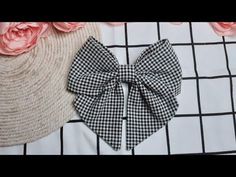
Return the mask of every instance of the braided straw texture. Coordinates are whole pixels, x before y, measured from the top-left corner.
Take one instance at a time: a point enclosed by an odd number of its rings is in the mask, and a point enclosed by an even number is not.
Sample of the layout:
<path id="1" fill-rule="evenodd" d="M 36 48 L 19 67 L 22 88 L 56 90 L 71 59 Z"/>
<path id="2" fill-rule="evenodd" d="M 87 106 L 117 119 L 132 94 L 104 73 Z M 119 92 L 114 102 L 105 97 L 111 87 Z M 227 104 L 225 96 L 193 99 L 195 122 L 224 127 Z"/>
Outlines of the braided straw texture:
<path id="1" fill-rule="evenodd" d="M 48 135 L 63 126 L 66 122 L 72 118 L 75 113 L 73 104 L 74 95 L 67 91 L 67 79 L 69 70 L 73 60 L 74 56 L 78 50 L 87 39 L 90 36 L 100 39 L 100 34 L 98 25 L 95 23 L 88 23 L 83 29 L 68 33 L 59 32 L 55 30 L 53 32 L 49 37 L 40 39 L 39 43 L 34 49 L 29 52 L 16 57 L 0 56 L 0 146 L 8 146 L 27 143 L 31 142 Z"/>

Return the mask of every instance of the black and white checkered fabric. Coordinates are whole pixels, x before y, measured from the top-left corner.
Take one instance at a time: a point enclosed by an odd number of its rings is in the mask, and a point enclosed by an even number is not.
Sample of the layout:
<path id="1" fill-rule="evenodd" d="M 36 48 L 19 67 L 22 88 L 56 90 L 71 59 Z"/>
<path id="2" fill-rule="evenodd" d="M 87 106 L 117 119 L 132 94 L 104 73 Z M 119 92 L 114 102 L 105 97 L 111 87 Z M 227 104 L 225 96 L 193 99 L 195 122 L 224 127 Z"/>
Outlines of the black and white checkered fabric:
<path id="1" fill-rule="evenodd" d="M 137 145 L 164 126 L 176 113 L 178 106 L 176 96 L 181 92 L 181 84 L 182 72 L 176 55 L 171 45 L 167 39 L 161 40 L 145 49 L 139 57 L 134 65 L 119 65 L 118 61 L 114 55 L 102 44 L 92 37 L 88 39 L 76 55 L 71 67 L 68 80 L 68 89 L 77 94 L 74 104 L 77 111 L 88 127 L 97 134 L 115 150 L 119 150 L 121 146 L 122 128 L 122 121 L 124 105 L 124 95 L 121 82 L 126 82 L 131 83 L 131 89 L 128 97 L 127 110 L 127 125 L 126 146 L 127 150 L 133 149 Z"/>

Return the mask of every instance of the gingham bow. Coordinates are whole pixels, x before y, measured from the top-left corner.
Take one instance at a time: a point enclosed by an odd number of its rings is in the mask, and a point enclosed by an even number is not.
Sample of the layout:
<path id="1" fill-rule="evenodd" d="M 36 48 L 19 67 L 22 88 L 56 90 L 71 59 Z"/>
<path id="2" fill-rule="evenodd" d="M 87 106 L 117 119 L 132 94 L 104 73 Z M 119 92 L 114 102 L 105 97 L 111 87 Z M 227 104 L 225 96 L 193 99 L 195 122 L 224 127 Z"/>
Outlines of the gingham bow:
<path id="1" fill-rule="evenodd" d="M 80 116 L 91 130 L 97 134 L 115 150 L 119 150 L 121 146 L 122 126 L 122 122 L 124 103 L 124 96 L 121 82 L 126 82 L 131 83 L 131 88 L 128 97 L 127 107 L 126 142 L 127 151 L 131 149 L 154 133 L 163 126 L 174 116 L 178 106 L 175 96 L 179 95 L 181 88 L 181 69 L 176 55 L 167 39 L 161 40 L 145 49 L 138 58 L 134 65 L 119 65 L 118 61 L 114 55 L 102 44 L 92 37 L 89 38 L 78 52 L 75 57 L 70 70 L 69 77 L 68 89 L 77 94 L 74 104 Z"/>

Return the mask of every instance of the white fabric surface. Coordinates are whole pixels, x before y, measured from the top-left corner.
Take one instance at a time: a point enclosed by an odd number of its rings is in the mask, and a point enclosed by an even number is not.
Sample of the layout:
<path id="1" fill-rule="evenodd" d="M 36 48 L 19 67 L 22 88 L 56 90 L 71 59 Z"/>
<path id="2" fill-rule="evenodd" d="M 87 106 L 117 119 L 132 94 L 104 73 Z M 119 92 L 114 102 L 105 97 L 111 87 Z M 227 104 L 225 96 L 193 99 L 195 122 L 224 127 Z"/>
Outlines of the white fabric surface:
<path id="1" fill-rule="evenodd" d="M 127 23 L 127 34 L 124 26 L 113 27 L 104 23 L 100 23 L 101 27 L 103 44 L 108 45 L 118 59 L 120 64 L 127 64 L 127 53 L 130 64 L 134 62 L 139 54 L 146 48 L 146 45 L 154 43 L 159 39 L 167 38 L 172 43 L 180 62 L 183 72 L 183 77 L 187 78 L 182 81 L 182 93 L 177 97 L 180 105 L 176 117 L 169 122 L 168 126 L 163 128 L 139 145 L 132 151 L 125 151 L 125 120 L 123 127 L 122 149 L 116 152 L 104 142 L 100 139 L 97 144 L 97 136 L 81 122 L 67 123 L 63 128 L 63 132 L 59 130 L 39 140 L 32 143 L 28 143 L 25 147 L 22 145 L 10 147 L 0 147 L 0 155 L 9 154 L 16 154 L 23 155 L 25 149 L 27 155 L 34 154 L 53 154 L 58 155 L 62 154 L 89 155 L 110 155 L 169 154 L 204 153 L 223 154 L 225 153 L 232 154 L 236 153 L 236 140 L 233 117 L 236 113 L 233 113 L 232 102 L 234 103 L 234 110 L 236 110 L 236 37 L 225 37 L 227 54 L 226 56 L 223 42 L 223 38 L 216 35 L 207 23 L 191 23 L 192 27 L 193 41 L 195 44 L 192 49 L 191 41 L 190 24 L 174 25 L 169 23 L 154 23 Z M 200 103 L 202 115 L 200 122 L 198 105 L 196 74 L 194 68 L 194 59 L 193 50 L 195 51 L 197 72 L 200 78 L 199 83 Z M 227 69 L 227 55 L 229 67 L 232 77 L 232 85 L 230 85 L 229 70 Z M 128 90 L 127 86 L 123 84 L 126 97 Z M 126 42 L 126 36 L 129 47 L 125 48 Z M 80 119 L 76 115 L 73 120 Z M 160 36 L 158 36 L 158 24 L 159 24 L 159 32 Z M 232 94 L 229 89 L 233 89 Z M 125 116 L 126 110 L 123 111 Z M 60 139 L 63 138 L 63 143 Z"/>

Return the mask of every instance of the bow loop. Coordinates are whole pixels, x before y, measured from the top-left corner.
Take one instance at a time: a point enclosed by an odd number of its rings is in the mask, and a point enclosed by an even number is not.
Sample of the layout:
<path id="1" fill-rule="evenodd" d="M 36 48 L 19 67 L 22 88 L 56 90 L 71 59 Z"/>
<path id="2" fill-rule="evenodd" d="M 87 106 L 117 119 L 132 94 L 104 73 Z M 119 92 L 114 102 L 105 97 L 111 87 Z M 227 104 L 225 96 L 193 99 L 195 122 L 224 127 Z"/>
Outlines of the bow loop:
<path id="1" fill-rule="evenodd" d="M 140 57 L 137 59 L 136 66 L 136 71 L 141 74 L 144 75 L 149 75 L 151 72 L 152 78 L 153 82 L 160 82 L 160 81 L 168 87 L 174 94 L 176 96 L 180 93 L 181 89 L 181 83 L 182 73 L 180 65 L 177 56 L 174 51 L 168 39 L 163 39 L 152 45 L 151 45 L 141 53 Z"/>
<path id="2" fill-rule="evenodd" d="M 110 90 L 114 88 L 117 82 L 117 77 L 118 73 L 116 72 L 108 73 L 102 72 L 99 72 L 95 73 L 89 73 L 81 75 L 78 77 L 74 78 L 70 77 L 69 80 L 68 88 L 69 90 L 74 92 L 74 93 L 87 95 L 92 96 L 96 96 L 102 93 L 107 90 Z"/>
<path id="3" fill-rule="evenodd" d="M 68 90 L 76 93 L 90 95 L 97 95 L 105 90 L 110 89 L 114 87 L 117 79 L 119 64 L 115 57 L 110 51 L 106 50 L 104 46 L 94 38 L 91 35 L 75 56 L 75 57 L 70 70 L 68 80 Z"/>

